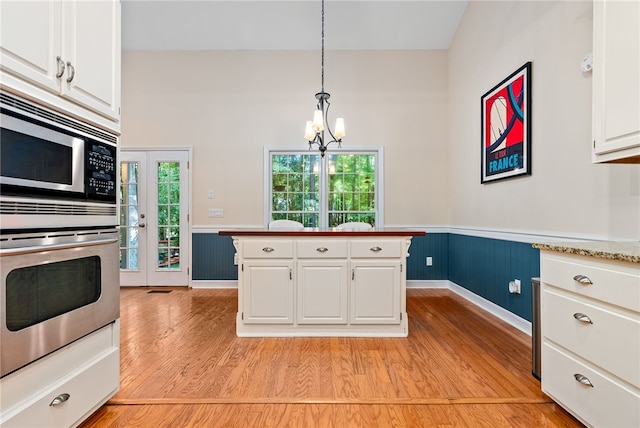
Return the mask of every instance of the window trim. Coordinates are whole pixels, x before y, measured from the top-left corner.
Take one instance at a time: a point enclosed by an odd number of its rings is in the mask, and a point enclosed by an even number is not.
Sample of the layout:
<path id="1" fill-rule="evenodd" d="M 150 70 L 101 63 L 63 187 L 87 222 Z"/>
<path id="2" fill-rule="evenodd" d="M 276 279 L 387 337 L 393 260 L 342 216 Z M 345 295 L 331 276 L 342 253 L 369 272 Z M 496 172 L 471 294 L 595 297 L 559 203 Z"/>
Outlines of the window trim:
<path id="1" fill-rule="evenodd" d="M 328 155 L 335 154 L 369 154 L 374 153 L 376 156 L 376 186 L 375 190 L 376 206 L 376 219 L 375 228 L 382 228 L 384 224 L 384 148 L 381 146 L 355 146 L 357 147 L 339 148 L 333 148 L 326 152 Z M 263 210 L 264 222 L 264 227 L 267 228 L 271 219 L 271 202 L 272 198 L 271 191 L 271 158 L 272 154 L 302 154 L 306 152 L 320 153 L 317 151 L 305 149 L 304 146 L 264 146 L 263 184 L 264 206 Z M 327 174 L 320 174 L 320 193 L 326 197 L 320 198 L 320 229 L 327 229 L 328 225 L 328 188 Z M 322 169 L 326 170 L 327 157 L 320 158 Z"/>

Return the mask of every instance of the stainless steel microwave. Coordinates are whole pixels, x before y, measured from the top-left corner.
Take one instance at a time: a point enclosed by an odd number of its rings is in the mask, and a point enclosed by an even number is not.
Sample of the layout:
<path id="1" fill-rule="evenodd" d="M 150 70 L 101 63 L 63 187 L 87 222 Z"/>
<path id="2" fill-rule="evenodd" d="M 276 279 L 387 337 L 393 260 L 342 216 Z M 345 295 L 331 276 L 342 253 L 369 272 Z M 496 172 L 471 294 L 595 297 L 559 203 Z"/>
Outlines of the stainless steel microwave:
<path id="1" fill-rule="evenodd" d="M 116 150 L 117 137 L 85 123 L 2 92 L 0 96 L 0 125 L 1 129 L 0 142 L 0 182 L 3 197 L 7 195 L 116 204 L 117 178 Z"/>

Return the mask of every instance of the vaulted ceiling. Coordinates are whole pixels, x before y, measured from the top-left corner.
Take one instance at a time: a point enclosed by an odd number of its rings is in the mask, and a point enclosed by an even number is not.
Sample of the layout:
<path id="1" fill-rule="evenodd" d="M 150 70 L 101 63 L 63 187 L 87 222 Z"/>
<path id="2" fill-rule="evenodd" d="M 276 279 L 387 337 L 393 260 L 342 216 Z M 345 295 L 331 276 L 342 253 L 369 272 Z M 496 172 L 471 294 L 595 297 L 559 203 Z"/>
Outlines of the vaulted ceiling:
<path id="1" fill-rule="evenodd" d="M 321 0 L 122 0 L 122 48 L 126 51 L 151 50 L 319 50 L 321 42 Z M 409 0 L 325 0 L 325 50 L 447 49 L 459 24 L 467 4 L 468 0 Z"/>

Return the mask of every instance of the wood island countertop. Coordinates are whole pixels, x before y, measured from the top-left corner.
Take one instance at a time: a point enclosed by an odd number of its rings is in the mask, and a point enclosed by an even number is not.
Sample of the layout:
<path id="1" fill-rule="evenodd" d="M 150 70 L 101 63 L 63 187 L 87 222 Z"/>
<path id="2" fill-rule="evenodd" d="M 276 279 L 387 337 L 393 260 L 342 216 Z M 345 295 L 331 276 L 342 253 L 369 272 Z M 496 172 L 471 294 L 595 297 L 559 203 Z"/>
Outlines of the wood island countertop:
<path id="1" fill-rule="evenodd" d="M 217 233 L 223 236 L 262 236 L 317 237 L 388 237 L 411 236 L 423 236 L 427 233 L 421 230 L 398 228 L 386 228 L 366 230 L 350 230 L 346 229 L 342 230 L 334 229 L 306 228 L 303 230 L 272 230 L 266 229 L 254 228 L 252 229 L 240 229 L 222 230 Z"/>

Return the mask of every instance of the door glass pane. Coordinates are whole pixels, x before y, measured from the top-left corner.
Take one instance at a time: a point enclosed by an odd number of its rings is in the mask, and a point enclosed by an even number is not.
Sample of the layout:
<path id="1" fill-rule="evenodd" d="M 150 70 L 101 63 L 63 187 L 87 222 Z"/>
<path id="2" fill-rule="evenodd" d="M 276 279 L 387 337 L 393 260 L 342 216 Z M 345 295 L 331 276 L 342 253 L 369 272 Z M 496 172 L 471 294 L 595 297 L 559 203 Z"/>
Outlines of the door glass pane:
<path id="1" fill-rule="evenodd" d="M 139 209 L 139 164 L 136 162 L 121 162 L 120 167 L 121 180 L 120 197 L 120 268 L 127 270 L 136 270 L 139 268 L 138 257 L 139 236 L 138 231 Z"/>
<path id="2" fill-rule="evenodd" d="M 164 270 L 171 269 L 176 270 L 180 270 L 180 255 L 179 251 L 180 233 L 180 162 L 157 162 L 157 213 L 158 223 L 157 268 Z"/>

